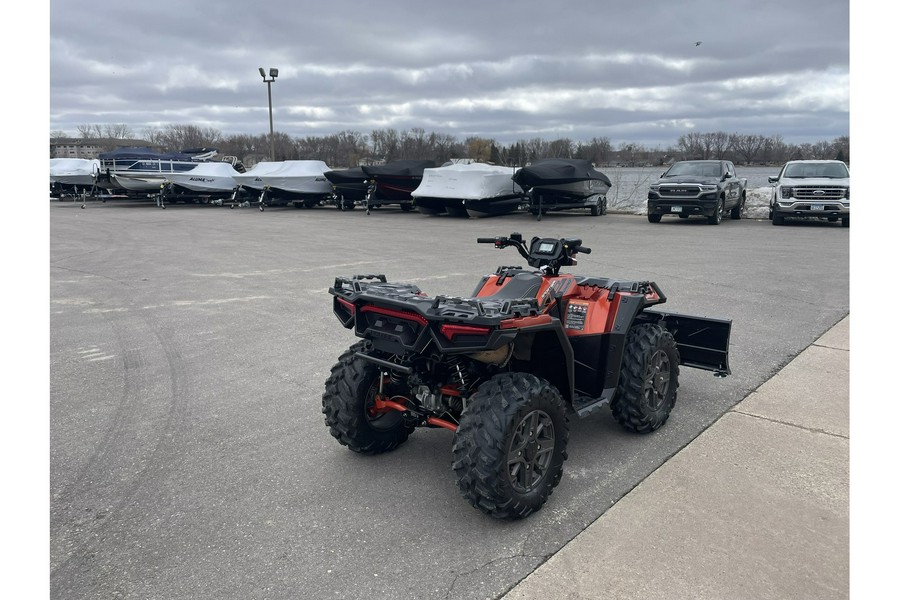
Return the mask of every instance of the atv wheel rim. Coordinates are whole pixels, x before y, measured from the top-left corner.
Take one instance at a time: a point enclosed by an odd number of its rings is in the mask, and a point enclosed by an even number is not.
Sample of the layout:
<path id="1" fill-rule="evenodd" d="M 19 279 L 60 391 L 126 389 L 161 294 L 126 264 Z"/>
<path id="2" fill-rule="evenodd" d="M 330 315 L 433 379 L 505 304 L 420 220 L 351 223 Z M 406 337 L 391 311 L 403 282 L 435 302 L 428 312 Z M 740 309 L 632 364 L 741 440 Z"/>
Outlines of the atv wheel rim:
<path id="1" fill-rule="evenodd" d="M 521 493 L 527 493 L 535 489 L 544 479 L 551 462 L 555 445 L 555 433 L 552 420 L 546 412 L 539 410 L 535 410 L 525 416 L 518 424 L 513 434 L 508 455 L 508 472 L 510 483 L 515 491 Z"/>
<path id="2" fill-rule="evenodd" d="M 668 354 L 662 350 L 657 350 L 651 358 L 649 366 L 649 375 L 645 381 L 644 390 L 644 397 L 648 407 L 654 410 L 658 410 L 664 405 L 669 389 L 671 371 L 671 367 Z"/>

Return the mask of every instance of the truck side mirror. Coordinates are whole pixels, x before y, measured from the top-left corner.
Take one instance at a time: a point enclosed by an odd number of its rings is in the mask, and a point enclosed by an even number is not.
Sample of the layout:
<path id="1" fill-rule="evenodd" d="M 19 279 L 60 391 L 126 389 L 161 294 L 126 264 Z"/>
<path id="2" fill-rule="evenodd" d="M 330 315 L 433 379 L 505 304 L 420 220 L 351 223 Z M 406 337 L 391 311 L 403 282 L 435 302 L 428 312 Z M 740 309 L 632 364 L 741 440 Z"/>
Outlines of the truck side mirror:
<path id="1" fill-rule="evenodd" d="M 778 180 L 778 176 L 769 176 L 768 178 L 768 182 L 771 183 L 776 183 Z"/>

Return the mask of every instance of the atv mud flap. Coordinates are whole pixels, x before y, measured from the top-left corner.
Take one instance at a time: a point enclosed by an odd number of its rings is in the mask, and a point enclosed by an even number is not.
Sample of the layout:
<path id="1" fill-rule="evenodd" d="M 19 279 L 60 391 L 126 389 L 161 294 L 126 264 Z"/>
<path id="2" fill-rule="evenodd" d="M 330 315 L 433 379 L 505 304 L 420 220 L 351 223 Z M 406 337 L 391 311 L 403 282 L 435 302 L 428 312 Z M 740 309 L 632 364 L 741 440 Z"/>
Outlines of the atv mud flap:
<path id="1" fill-rule="evenodd" d="M 675 340 L 680 356 L 682 365 L 714 372 L 716 376 L 722 377 L 731 374 L 728 360 L 731 320 L 726 320 L 652 311 L 643 312 L 644 316 L 652 317 L 671 332 Z"/>

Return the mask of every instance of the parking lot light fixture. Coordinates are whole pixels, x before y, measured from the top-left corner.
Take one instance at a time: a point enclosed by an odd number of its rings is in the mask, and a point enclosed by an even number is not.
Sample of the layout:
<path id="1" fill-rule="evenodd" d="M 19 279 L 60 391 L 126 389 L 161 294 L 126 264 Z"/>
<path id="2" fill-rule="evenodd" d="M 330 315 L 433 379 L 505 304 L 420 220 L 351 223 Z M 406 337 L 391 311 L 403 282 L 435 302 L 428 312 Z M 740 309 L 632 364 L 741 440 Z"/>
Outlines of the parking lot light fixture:
<path id="1" fill-rule="evenodd" d="M 268 72 L 268 79 L 264 70 L 261 66 L 258 71 L 267 85 L 268 93 L 269 123 L 270 125 L 270 160 L 275 162 L 274 139 L 273 111 L 272 104 L 272 98 L 271 85 L 277 77 L 279 72 L 277 68 L 270 68 Z"/>

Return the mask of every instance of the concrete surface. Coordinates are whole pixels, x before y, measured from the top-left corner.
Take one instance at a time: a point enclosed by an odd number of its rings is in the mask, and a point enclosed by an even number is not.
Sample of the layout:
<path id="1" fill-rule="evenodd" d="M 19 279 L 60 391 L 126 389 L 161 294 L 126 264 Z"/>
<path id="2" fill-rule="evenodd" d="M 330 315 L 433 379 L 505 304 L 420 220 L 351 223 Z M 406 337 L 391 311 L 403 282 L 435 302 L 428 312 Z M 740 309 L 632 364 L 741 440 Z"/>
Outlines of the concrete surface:
<path id="1" fill-rule="evenodd" d="M 833 599 L 849 597 L 849 315 L 648 477 L 573 540 L 503 597 L 507 600 L 539 598 L 575 600 L 592 598 Z"/>

